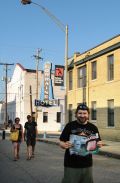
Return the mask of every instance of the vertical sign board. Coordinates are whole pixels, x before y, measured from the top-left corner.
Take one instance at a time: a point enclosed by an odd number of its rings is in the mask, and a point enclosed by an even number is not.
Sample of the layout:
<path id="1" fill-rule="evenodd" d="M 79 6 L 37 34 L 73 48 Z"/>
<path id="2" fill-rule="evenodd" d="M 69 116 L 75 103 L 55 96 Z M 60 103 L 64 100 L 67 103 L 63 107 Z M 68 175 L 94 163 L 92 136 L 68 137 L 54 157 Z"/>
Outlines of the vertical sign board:
<path id="1" fill-rule="evenodd" d="M 59 65 L 55 65 L 55 71 L 54 82 L 55 86 L 64 86 L 64 66 Z"/>
<path id="2" fill-rule="evenodd" d="M 49 101 L 49 88 L 50 82 L 51 68 L 51 63 L 47 62 L 46 64 L 45 62 L 44 75 L 44 99 L 45 101 Z"/>

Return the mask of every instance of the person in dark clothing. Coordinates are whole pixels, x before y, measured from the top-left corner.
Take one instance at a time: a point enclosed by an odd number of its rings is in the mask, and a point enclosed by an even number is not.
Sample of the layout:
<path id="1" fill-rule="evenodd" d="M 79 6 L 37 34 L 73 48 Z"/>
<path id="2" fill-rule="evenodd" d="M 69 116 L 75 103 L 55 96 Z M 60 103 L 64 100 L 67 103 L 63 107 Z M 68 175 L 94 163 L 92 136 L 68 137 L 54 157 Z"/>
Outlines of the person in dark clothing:
<path id="1" fill-rule="evenodd" d="M 37 123 L 34 121 L 33 121 L 31 116 L 29 115 L 27 115 L 27 120 L 29 120 L 25 123 L 24 128 L 25 129 L 24 132 L 24 136 L 27 146 L 27 160 L 29 160 L 33 157 L 34 157 L 35 146 L 36 142 L 37 130 Z"/>
<path id="2" fill-rule="evenodd" d="M 98 129 L 96 126 L 88 121 L 89 117 L 89 108 L 84 104 L 79 104 L 76 110 L 75 115 L 77 119 L 77 120 L 70 122 L 66 125 L 62 132 L 60 136 L 60 147 L 64 149 L 65 149 L 64 164 L 64 176 L 62 180 L 62 183 L 93 183 L 92 166 L 93 162 L 92 161 L 92 153 L 84 154 L 86 155 L 78 154 L 74 154 L 76 153 L 71 154 L 70 151 L 71 153 L 70 149 L 75 145 L 71 143 L 70 138 L 71 135 L 84 138 L 91 137 L 92 135 L 96 135 L 96 141 L 97 147 L 101 147 L 102 145 L 102 143 Z M 81 147 L 82 149 L 82 144 Z"/>
<path id="3" fill-rule="evenodd" d="M 15 119 L 15 124 L 13 124 L 10 131 L 13 132 L 17 130 L 19 131 L 19 133 L 18 140 L 16 141 L 12 141 L 13 146 L 14 150 L 14 161 L 17 161 L 19 158 L 20 145 L 23 140 L 24 140 L 23 135 L 23 128 L 21 124 L 20 123 L 20 119 L 21 118 L 17 117 Z"/>

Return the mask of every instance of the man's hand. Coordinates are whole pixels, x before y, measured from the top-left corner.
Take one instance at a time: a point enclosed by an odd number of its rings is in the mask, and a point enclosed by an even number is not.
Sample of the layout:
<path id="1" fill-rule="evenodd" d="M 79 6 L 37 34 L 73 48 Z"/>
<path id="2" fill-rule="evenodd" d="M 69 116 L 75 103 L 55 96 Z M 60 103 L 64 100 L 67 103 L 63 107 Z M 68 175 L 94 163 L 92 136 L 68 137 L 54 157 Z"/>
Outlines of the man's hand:
<path id="1" fill-rule="evenodd" d="M 72 143 L 69 141 L 63 142 L 65 141 L 60 141 L 60 147 L 64 149 L 67 149 L 72 147 Z"/>
<path id="2" fill-rule="evenodd" d="M 103 145 L 102 141 L 98 141 L 97 144 L 97 145 L 100 149 Z"/>

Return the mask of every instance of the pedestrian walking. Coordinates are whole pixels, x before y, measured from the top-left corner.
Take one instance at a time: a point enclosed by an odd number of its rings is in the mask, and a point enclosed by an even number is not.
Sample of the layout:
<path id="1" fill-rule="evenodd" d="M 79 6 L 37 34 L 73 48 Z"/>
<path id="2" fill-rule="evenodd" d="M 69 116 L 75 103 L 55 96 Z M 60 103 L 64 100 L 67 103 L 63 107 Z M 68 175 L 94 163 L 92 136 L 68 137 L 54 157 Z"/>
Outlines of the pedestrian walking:
<path id="1" fill-rule="evenodd" d="M 34 157 L 35 146 L 36 144 L 37 128 L 37 123 L 34 121 L 33 120 L 31 116 L 29 115 L 27 115 L 27 120 L 29 120 L 25 123 L 24 128 L 25 129 L 24 132 L 24 136 L 27 146 L 27 160 L 29 160 Z"/>
<path id="2" fill-rule="evenodd" d="M 86 144 L 82 144 L 83 142 L 81 141 L 81 145 L 80 142 L 75 140 L 75 144 L 72 144 L 70 140 L 71 135 L 72 136 L 76 138 L 84 140 L 85 139 L 89 138 L 92 140 L 92 136 L 95 135 L 96 135 L 96 148 L 102 146 L 102 143 L 98 129 L 95 125 L 89 122 L 89 108 L 83 103 L 81 104 L 79 104 L 75 112 L 76 120 L 68 123 L 63 130 L 60 136 L 60 147 L 64 149 L 65 149 L 64 164 L 64 176 L 62 180 L 62 183 L 93 183 L 92 166 L 93 162 L 92 161 L 92 153 L 88 151 L 85 151 L 86 146 L 84 145 Z M 84 151 L 83 152 L 87 154 L 82 154 L 81 152 L 82 147 Z M 93 149 L 94 144 L 92 141 L 92 147 Z M 77 149 L 78 147 L 81 148 L 81 149 Z M 90 145 L 88 147 L 90 150 Z M 73 151 L 70 150 L 73 148 Z M 75 146 L 77 147 L 75 150 Z"/>
<path id="3" fill-rule="evenodd" d="M 12 140 L 13 149 L 14 155 L 14 159 L 12 160 L 16 161 L 20 158 L 19 154 L 20 150 L 20 145 L 23 140 L 24 140 L 23 136 L 24 138 L 23 133 L 23 127 L 21 123 L 20 125 L 20 119 L 21 118 L 17 117 L 15 118 L 15 122 L 12 126 L 10 131 L 13 132 L 18 131 L 19 132 L 18 135 L 18 139 L 16 141 Z"/>

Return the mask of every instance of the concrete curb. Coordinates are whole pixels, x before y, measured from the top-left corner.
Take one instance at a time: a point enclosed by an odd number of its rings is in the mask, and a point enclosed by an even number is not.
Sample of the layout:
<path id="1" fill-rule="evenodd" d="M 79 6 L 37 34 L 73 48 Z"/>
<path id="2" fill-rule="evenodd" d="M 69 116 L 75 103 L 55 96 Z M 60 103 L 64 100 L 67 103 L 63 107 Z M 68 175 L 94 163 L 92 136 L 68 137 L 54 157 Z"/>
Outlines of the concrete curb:
<path id="1" fill-rule="evenodd" d="M 38 141 L 51 144 L 58 145 L 59 145 L 59 142 L 55 141 L 53 141 L 46 139 L 37 139 L 37 141 Z"/>
<path id="2" fill-rule="evenodd" d="M 98 154 L 101 155 L 103 155 L 111 158 L 120 159 L 120 155 L 115 153 L 108 152 L 106 151 L 100 150 Z"/>
<path id="3" fill-rule="evenodd" d="M 111 158 L 120 159 L 120 154 L 117 154 L 113 152 L 103 151 L 105 150 L 100 150 L 98 154 L 101 155 L 106 156 Z M 47 139 L 40 139 L 36 140 L 38 141 L 50 144 L 59 145 L 59 141 L 57 138 L 58 141 Z"/>

